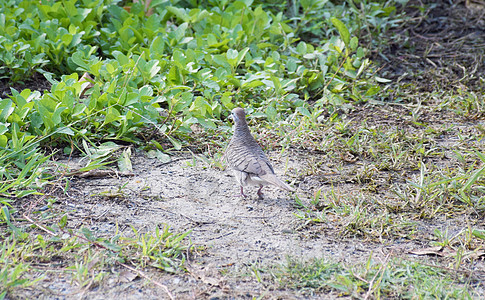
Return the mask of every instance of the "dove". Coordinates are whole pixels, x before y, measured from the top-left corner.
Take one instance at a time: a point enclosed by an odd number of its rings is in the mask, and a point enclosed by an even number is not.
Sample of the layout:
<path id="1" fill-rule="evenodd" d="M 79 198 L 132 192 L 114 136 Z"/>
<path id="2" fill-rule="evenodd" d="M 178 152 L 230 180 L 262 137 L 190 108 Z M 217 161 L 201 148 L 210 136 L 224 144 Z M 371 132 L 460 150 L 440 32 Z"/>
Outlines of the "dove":
<path id="1" fill-rule="evenodd" d="M 262 189 L 264 185 L 273 185 L 281 189 L 289 191 L 294 191 L 294 189 L 280 179 L 275 175 L 274 170 L 268 159 L 263 151 L 252 135 L 246 121 L 244 109 L 238 107 L 232 110 L 232 117 L 235 123 L 235 128 L 234 133 L 224 154 L 227 164 L 233 171 L 236 179 L 240 186 L 240 192 L 242 197 L 248 197 L 244 194 L 243 187 L 249 185 L 255 185 L 260 187 L 257 194 L 261 200 L 263 198 Z"/>

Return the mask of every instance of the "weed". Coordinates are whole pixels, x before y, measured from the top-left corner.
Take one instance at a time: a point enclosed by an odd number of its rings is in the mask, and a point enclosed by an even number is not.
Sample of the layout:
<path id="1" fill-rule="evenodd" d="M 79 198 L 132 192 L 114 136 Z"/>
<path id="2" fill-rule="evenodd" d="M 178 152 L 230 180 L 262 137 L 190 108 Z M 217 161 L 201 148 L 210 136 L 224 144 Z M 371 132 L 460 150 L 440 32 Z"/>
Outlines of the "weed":
<path id="1" fill-rule="evenodd" d="M 308 261 L 299 261 L 290 257 L 285 264 L 276 267 L 271 271 L 274 281 L 281 287 L 289 287 L 302 293 L 317 295 L 331 291 L 337 291 L 355 298 L 383 297 L 408 297 L 437 298 L 448 297 L 469 298 L 474 295 L 468 289 L 477 282 L 472 280 L 472 284 L 466 276 L 455 276 L 438 267 L 427 266 L 414 262 L 402 260 L 398 258 L 385 260 L 381 262 L 376 262 L 371 255 L 365 263 L 351 263 L 335 262 L 329 259 L 315 259 Z"/>

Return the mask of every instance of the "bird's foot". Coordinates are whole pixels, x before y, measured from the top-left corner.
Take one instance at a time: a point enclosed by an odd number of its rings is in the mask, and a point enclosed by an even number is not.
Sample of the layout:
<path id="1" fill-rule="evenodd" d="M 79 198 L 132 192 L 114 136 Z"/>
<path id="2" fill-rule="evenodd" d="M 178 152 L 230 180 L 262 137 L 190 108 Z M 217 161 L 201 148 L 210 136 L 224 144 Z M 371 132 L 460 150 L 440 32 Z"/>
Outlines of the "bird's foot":
<path id="1" fill-rule="evenodd" d="M 237 197 L 245 198 L 249 197 L 245 194 L 244 194 L 238 193 L 240 194 L 235 194 L 234 197 Z"/>
<path id="2" fill-rule="evenodd" d="M 257 194 L 259 198 L 259 200 L 263 200 L 264 199 L 263 194 L 261 190 L 262 190 L 263 186 L 259 186 L 261 187 L 259 188 Z"/>
<path id="3" fill-rule="evenodd" d="M 243 191 L 243 187 L 241 185 L 240 190 L 240 194 L 238 195 L 236 195 L 236 197 L 240 197 L 247 198 L 247 194 L 246 196 Z"/>

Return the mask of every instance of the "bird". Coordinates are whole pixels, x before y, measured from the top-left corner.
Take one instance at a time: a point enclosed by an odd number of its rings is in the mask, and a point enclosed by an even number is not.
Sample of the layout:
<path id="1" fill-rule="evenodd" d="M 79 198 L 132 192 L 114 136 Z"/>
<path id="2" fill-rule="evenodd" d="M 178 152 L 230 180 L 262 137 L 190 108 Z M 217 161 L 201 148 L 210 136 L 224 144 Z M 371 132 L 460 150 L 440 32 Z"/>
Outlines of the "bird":
<path id="1" fill-rule="evenodd" d="M 237 107 L 232 110 L 231 115 L 235 123 L 235 127 L 233 135 L 224 154 L 227 165 L 232 169 L 237 181 L 240 185 L 240 196 L 247 197 L 244 193 L 243 186 L 254 185 L 259 186 L 257 194 L 260 200 L 263 198 L 262 189 L 264 185 L 273 185 L 281 189 L 294 192 L 296 190 L 281 180 L 276 176 L 273 168 L 260 146 L 252 136 L 246 120 L 246 114 L 243 108 Z"/>

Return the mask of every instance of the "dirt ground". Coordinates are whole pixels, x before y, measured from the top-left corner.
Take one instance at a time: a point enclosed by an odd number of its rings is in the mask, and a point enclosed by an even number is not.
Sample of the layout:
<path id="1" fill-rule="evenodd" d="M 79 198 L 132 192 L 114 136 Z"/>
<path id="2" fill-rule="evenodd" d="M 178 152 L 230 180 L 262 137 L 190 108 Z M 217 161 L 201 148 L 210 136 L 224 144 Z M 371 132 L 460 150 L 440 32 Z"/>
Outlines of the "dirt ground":
<path id="1" fill-rule="evenodd" d="M 142 232 L 154 231 L 155 227 L 164 224 L 169 224 L 174 232 L 184 232 L 191 229 L 191 242 L 200 249 L 189 256 L 188 273 L 169 274 L 150 269 L 143 270 L 150 278 L 168 287 L 176 299 L 202 299 L 251 298 L 263 295 L 270 299 L 308 298 L 290 290 L 275 290 L 273 285 L 266 287 L 258 282 L 251 272 L 253 266 L 269 266 L 285 262 L 288 255 L 298 259 L 329 257 L 335 261 L 349 263 L 366 261 L 373 252 L 374 259 L 382 259 L 392 252 L 393 256 L 408 255 L 407 251 L 427 245 L 435 228 L 443 229 L 445 218 L 419 224 L 420 238 L 412 240 L 404 239 L 374 242 L 355 237 L 343 237 L 331 221 L 317 226 L 309 225 L 295 217 L 294 195 L 271 188 L 265 188 L 265 200 L 257 200 L 256 188 L 248 189 L 249 198 L 235 197 L 239 190 L 230 173 L 205 166 L 201 160 L 193 167 L 193 157 L 176 156 L 171 163 L 161 164 L 158 160 L 146 158 L 140 151 L 133 159 L 134 176 L 74 180 L 67 196 L 53 206 L 69 212 L 69 228 L 86 227 L 100 237 L 114 234 L 117 223 L 121 232 L 131 232 L 131 226 Z M 118 276 L 111 277 L 100 286 L 92 289 L 81 290 L 61 273 L 49 275 L 40 282 L 44 291 L 33 290 L 31 296 L 40 296 L 44 298 L 123 299 L 153 299 L 168 298 L 161 288 L 138 277 L 132 281 L 124 283 Z M 346 191 L 356 190 L 355 184 L 343 182 L 339 184 L 321 183 L 321 176 L 306 176 L 302 182 L 295 182 L 298 196 L 308 204 L 315 190 L 322 187 L 322 193 L 329 193 L 331 189 Z M 280 157 L 274 152 L 270 153 L 278 174 L 284 178 L 282 161 L 288 161 L 288 173 L 297 174 L 308 167 L 309 158 L 307 154 L 289 151 L 287 157 Z M 462 228 L 460 220 L 446 220 L 446 227 L 456 232 Z M 311 297 L 321 299 L 337 297 L 337 292 Z M 119 274 L 126 270 L 120 267 L 113 271 Z M 73 161 L 68 164 L 75 168 Z"/>
<path id="2" fill-rule="evenodd" d="M 414 255 L 408 254 L 410 250 L 428 247 L 435 229 L 445 230 L 456 233 L 463 229 L 464 222 L 470 215 L 452 218 L 441 216 L 428 220 L 413 221 L 414 238 L 395 238 L 378 240 L 351 235 L 343 235 L 339 224 L 329 219 L 327 223 L 310 224 L 294 216 L 299 210 L 294 204 L 294 195 L 266 186 L 264 200 L 257 200 L 256 188 L 247 188 L 248 198 L 235 197 L 239 190 L 231 173 L 210 167 L 192 155 L 175 155 L 170 163 L 161 163 L 157 160 L 147 158 L 144 152 L 135 152 L 133 158 L 133 176 L 113 176 L 89 179 L 74 179 L 67 194 L 54 204 L 54 208 L 69 212 L 69 228 L 86 227 L 100 237 L 113 235 L 118 224 L 120 231 L 128 235 L 132 226 L 141 232 L 153 232 L 156 226 L 168 224 L 175 233 L 191 230 L 190 239 L 194 247 L 188 258 L 187 273 L 168 274 L 149 267 L 143 271 L 150 279 L 167 286 L 175 299 L 250 299 L 262 296 L 266 299 L 325 299 L 346 298 L 336 292 L 310 295 L 258 282 L 252 271 L 253 267 L 268 267 L 286 262 L 287 256 L 304 260 L 327 257 L 335 261 L 352 264 L 365 262 L 370 256 L 381 261 L 387 256 L 417 259 Z M 50 273 L 31 291 L 21 297 L 53 299 L 169 299 L 163 289 L 136 275 L 126 282 L 123 267 L 113 266 L 113 274 L 99 286 L 82 290 L 62 273 Z M 307 205 L 317 189 L 321 188 L 324 195 L 334 190 L 349 194 L 363 187 L 355 182 L 355 164 L 349 164 L 339 173 L 332 172 L 332 167 L 323 166 L 316 175 L 303 175 L 313 163 L 323 157 L 317 153 L 310 153 L 299 150 L 289 150 L 284 157 L 275 151 L 268 153 L 279 177 L 289 180 L 297 189 L 296 193 Z M 484 261 L 478 261 L 470 268 L 477 270 L 485 270 Z M 61 161 L 74 169 L 79 167 L 77 160 Z M 420 257 L 420 262 L 439 261 L 437 257 Z M 474 217 L 472 223 L 480 226 L 480 220 Z M 282 174 L 286 164 L 288 175 Z"/>
<path id="3" fill-rule="evenodd" d="M 133 152 L 133 176 L 115 176 L 87 179 L 74 178 L 67 193 L 59 198 L 53 207 L 69 212 L 69 228 L 84 226 L 101 236 L 114 234 L 118 225 L 121 232 L 129 232 L 132 226 L 142 232 L 152 231 L 162 224 L 168 224 L 175 233 L 191 230 L 190 239 L 194 247 L 188 258 L 187 273 L 170 274 L 152 269 L 143 270 L 152 280 L 167 286 L 176 299 L 249 299 L 263 296 L 269 299 L 287 299 L 300 298 L 331 299 L 343 296 L 336 292 L 310 296 L 259 283 L 251 270 L 255 266 L 268 266 L 285 262 L 287 256 L 304 259 L 326 257 L 349 263 L 366 261 L 371 255 L 378 260 L 391 253 L 395 256 L 410 256 L 409 250 L 428 246 L 434 230 L 446 227 L 452 232 L 463 229 L 463 219 L 437 216 L 431 220 L 417 221 L 414 228 L 419 238 L 405 239 L 374 240 L 342 235 L 340 230 L 334 227 L 332 221 L 315 226 L 297 218 L 294 194 L 268 187 L 264 189 L 265 199 L 258 201 L 255 188 L 248 188 L 249 199 L 235 197 L 239 190 L 230 173 L 211 167 L 191 154 L 177 153 L 170 162 L 161 164 L 158 160 L 147 158 L 143 152 Z M 383 76 L 402 82 L 415 83 L 419 92 L 430 92 L 445 86 L 450 90 L 464 87 L 470 90 L 483 90 L 485 69 L 483 57 L 485 41 L 484 23 L 478 12 L 472 13 L 463 1 L 450 5 L 448 1 L 441 1 L 424 18 L 418 17 L 418 10 L 409 4 L 407 11 L 417 17 L 409 26 L 395 31 L 408 38 L 413 47 L 404 46 L 398 42 L 390 42 L 388 50 L 375 57 L 384 67 Z M 296 146 L 281 155 L 276 150 L 268 153 L 277 174 L 295 187 L 299 198 L 308 203 L 320 187 L 324 194 L 336 190 L 350 193 L 363 187 L 348 174 L 360 166 L 350 163 L 338 174 L 319 152 L 301 150 Z M 169 297 L 161 287 L 139 277 L 125 281 L 115 276 L 107 279 L 99 286 L 81 290 L 63 273 L 50 272 L 34 289 L 22 291 L 21 298 L 65 299 L 164 299 Z M 371 125 L 386 122 L 392 126 L 408 126 L 404 116 L 409 115 L 409 111 L 391 106 L 367 107 L 352 112 L 349 118 L 367 120 Z M 439 116 L 426 115 L 438 128 L 444 120 Z M 453 42 L 453 56 L 449 55 L 452 39 L 461 36 L 461 48 Z M 113 266 L 113 275 L 127 271 L 119 266 Z M 319 163 L 319 174 L 306 174 L 311 169 Z M 80 159 L 62 162 L 75 168 Z M 478 48 L 483 53 L 472 57 L 469 52 Z M 467 127 L 469 122 L 461 119 L 456 125 Z M 483 262 L 477 262 L 474 268 L 484 270 Z M 386 120 L 378 119 L 380 115 L 392 116 Z M 442 143 L 454 142 L 451 136 Z M 485 225 L 475 218 L 474 224 Z M 459 56 L 460 50 L 467 55 Z"/>
<path id="4" fill-rule="evenodd" d="M 230 173 L 205 167 L 203 162 L 198 162 L 199 166 L 187 166 L 193 163 L 193 157 L 174 157 L 173 162 L 162 164 L 155 159 L 147 159 L 143 153 L 138 153 L 133 160 L 134 177 L 128 177 L 79 180 L 73 182 L 69 197 L 57 205 L 72 209 L 71 216 L 80 223 L 70 223 L 69 227 L 85 226 L 100 235 L 113 234 L 117 223 L 122 231 L 130 231 L 130 225 L 141 231 L 153 231 L 159 224 L 169 224 L 175 232 L 191 231 L 191 243 L 204 249 L 190 257 L 188 274 L 168 275 L 148 270 L 150 276 L 168 287 L 177 299 L 193 298 L 256 297 L 264 293 L 264 287 L 257 283 L 253 275 L 240 276 L 248 271 L 249 266 L 261 264 L 269 265 L 286 260 L 286 256 L 306 258 L 327 256 L 346 261 L 368 256 L 371 250 L 387 251 L 385 245 L 367 246 L 357 239 L 337 240 L 333 236 L 320 233 L 311 234 L 302 228 L 303 224 L 295 216 L 294 198 L 289 193 L 266 187 L 264 200 L 257 200 L 256 188 L 247 188 L 248 198 L 234 197 L 240 191 Z M 164 294 L 156 286 L 144 285 L 142 279 L 122 285 L 117 282 L 109 283 L 100 290 L 90 290 L 84 294 L 87 299 L 126 298 L 158 299 Z M 303 198 L 309 198 L 316 187 L 309 184 L 301 184 L 297 193 Z M 301 157 L 288 159 L 288 167 L 293 170 L 305 164 Z M 54 292 L 54 287 L 51 280 L 63 282 L 60 278 L 48 278 L 46 288 Z M 120 189 L 124 197 L 99 197 L 92 194 L 119 194 Z M 64 291 L 62 295 L 77 292 L 74 286 Z M 268 295 L 276 297 L 283 292 L 268 291 Z M 284 168 L 275 160 L 275 168 L 280 171 Z M 234 275 L 222 276 L 222 270 Z M 290 297 L 285 291 L 281 297 Z M 281 161 L 287 158 L 277 158 Z"/>

